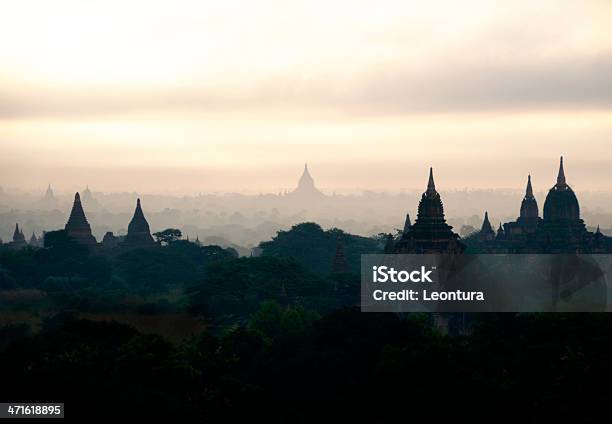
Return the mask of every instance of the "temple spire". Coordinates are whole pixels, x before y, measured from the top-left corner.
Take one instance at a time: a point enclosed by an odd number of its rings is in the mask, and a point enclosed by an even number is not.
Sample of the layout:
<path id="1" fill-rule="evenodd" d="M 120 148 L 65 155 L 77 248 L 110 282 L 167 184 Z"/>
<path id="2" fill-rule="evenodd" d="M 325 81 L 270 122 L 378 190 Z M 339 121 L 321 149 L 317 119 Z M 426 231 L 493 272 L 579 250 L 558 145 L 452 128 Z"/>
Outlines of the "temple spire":
<path id="1" fill-rule="evenodd" d="M 20 237 L 21 233 L 17 222 L 16 225 L 13 236 L 13 240 L 18 240 Z"/>
<path id="2" fill-rule="evenodd" d="M 562 155 L 560 159 L 560 164 L 558 177 L 557 182 L 557 187 L 565 187 L 566 185 L 566 179 L 564 169 L 564 160 Z"/>
<path id="3" fill-rule="evenodd" d="M 531 175 L 528 176 L 528 181 L 527 185 L 525 198 L 530 199 L 534 198 L 533 190 L 532 185 L 531 179 Z"/>
<path id="4" fill-rule="evenodd" d="M 66 225 L 66 231 L 71 227 L 75 227 L 89 226 L 82 207 L 80 195 L 77 191 L 75 194 L 73 206 L 69 219 Z"/>
<path id="5" fill-rule="evenodd" d="M 405 234 L 409 232 L 412 225 L 411 223 L 410 216 L 411 215 L 407 214 L 403 230 L 404 235 Z"/>
<path id="6" fill-rule="evenodd" d="M 488 211 L 485 211 L 485 215 L 482 226 L 481 231 L 484 232 L 492 232 L 493 230 L 492 226 L 489 219 Z"/>
<path id="7" fill-rule="evenodd" d="M 427 193 L 436 193 L 436 189 L 435 184 L 433 172 L 433 167 L 431 167 L 429 177 L 427 189 Z"/>
<path id="8" fill-rule="evenodd" d="M 52 188 L 50 184 L 48 184 L 48 187 L 46 191 L 45 196 L 47 199 L 51 199 L 55 196 L 54 195 Z"/>

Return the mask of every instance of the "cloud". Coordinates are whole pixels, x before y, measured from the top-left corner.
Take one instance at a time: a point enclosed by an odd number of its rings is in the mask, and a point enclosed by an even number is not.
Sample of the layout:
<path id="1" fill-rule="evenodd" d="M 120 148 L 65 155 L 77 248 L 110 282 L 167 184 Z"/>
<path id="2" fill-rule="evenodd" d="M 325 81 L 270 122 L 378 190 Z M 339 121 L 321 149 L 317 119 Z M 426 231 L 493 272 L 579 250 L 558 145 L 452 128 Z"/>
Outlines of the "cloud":
<path id="1" fill-rule="evenodd" d="M 612 81 L 609 77 L 612 73 L 612 52 L 596 56 L 583 58 L 567 58 L 562 60 L 529 62 L 520 64 L 512 63 L 449 64 L 445 67 L 424 71 L 398 70 L 382 71 L 373 75 L 366 84 L 358 89 L 355 104 L 365 106 L 365 110 L 379 110 L 401 113 L 474 112 L 524 109 L 533 110 L 582 109 L 608 109 L 612 104 Z"/>
<path id="2" fill-rule="evenodd" d="M 233 81 L 218 85 L 186 85 L 173 87 L 128 89 L 102 87 L 90 88 L 18 86 L 0 91 L 0 119 L 43 117 L 75 118 L 80 116 L 103 115 L 174 111 L 224 113 L 255 113 L 297 111 L 328 111 L 350 116 L 488 112 L 510 110 L 536 110 L 609 109 L 612 105 L 612 52 L 606 52 L 598 55 L 549 60 L 534 57 L 532 61 L 520 63 L 492 60 L 467 63 L 453 61 L 431 67 L 411 66 L 405 63 L 387 63 L 359 70 L 349 75 L 278 75 L 260 79 Z"/>

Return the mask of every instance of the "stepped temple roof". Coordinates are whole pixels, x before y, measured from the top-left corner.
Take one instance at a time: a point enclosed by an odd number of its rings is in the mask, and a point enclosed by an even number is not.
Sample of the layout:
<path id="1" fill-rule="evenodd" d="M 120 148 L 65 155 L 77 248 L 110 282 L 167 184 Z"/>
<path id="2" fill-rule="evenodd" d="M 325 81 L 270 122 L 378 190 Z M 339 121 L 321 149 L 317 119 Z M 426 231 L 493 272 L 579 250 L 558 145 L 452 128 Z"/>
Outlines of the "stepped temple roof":
<path id="1" fill-rule="evenodd" d="M 81 244 L 90 245 L 95 245 L 96 241 L 91 232 L 91 228 L 88 222 L 83 209 L 78 191 L 75 195 L 73 206 L 67 223 L 66 224 L 65 229 L 69 237 Z"/>
<path id="2" fill-rule="evenodd" d="M 464 250 L 463 245 L 458 241 L 459 235 L 453 232 L 451 226 L 447 224 L 444 215 L 444 209 L 440 195 L 436 189 L 433 172 L 433 168 L 430 168 L 429 178 L 428 182 L 427 189 L 423 194 L 419 203 L 417 218 L 414 224 L 410 227 L 410 231 L 402 236 L 401 240 L 396 244 L 395 249 L 397 253 L 441 253 L 460 252 Z"/>
<path id="3" fill-rule="evenodd" d="M 149 225 L 142 210 L 140 199 L 138 199 L 133 217 L 128 226 L 128 232 L 125 241 L 126 244 L 139 245 L 151 245 L 155 243 L 151 235 Z"/>

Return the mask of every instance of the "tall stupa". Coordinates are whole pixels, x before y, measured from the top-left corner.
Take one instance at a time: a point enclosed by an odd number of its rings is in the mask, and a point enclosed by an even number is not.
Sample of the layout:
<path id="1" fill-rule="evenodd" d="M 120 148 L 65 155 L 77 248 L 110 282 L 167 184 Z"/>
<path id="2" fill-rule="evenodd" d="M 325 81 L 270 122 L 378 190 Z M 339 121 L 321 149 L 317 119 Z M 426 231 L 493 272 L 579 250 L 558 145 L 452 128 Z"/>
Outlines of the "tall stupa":
<path id="1" fill-rule="evenodd" d="M 88 245 L 93 245 L 97 244 L 96 240 L 92 234 L 90 226 L 86 218 L 81 202 L 81 200 L 78 191 L 75 195 L 74 201 L 70 216 L 67 223 L 66 222 L 65 230 L 70 238 L 81 244 Z"/>

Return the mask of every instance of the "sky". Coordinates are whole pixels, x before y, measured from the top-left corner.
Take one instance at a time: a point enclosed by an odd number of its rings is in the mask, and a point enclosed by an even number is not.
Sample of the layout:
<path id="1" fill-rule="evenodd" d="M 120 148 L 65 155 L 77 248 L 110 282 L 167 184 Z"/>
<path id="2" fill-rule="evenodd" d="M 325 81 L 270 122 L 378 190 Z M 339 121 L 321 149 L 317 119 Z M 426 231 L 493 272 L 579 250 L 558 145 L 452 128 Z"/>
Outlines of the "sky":
<path id="1" fill-rule="evenodd" d="M 329 192 L 357 189 L 388 190 L 425 188 L 429 165 L 435 168 L 438 185 L 446 189 L 479 188 L 523 188 L 527 173 L 532 173 L 537 190 L 554 185 L 559 156 L 565 156 L 568 179 L 575 189 L 610 190 L 612 170 L 612 1 L 488 1 L 326 0 L 122 1 L 22 0 L 3 3 L 0 21 L 0 186 L 43 191 L 49 183 L 61 191 L 89 186 L 96 191 L 131 191 L 185 194 L 228 191 L 269 192 L 293 188 L 306 161 L 318 185 Z"/>

